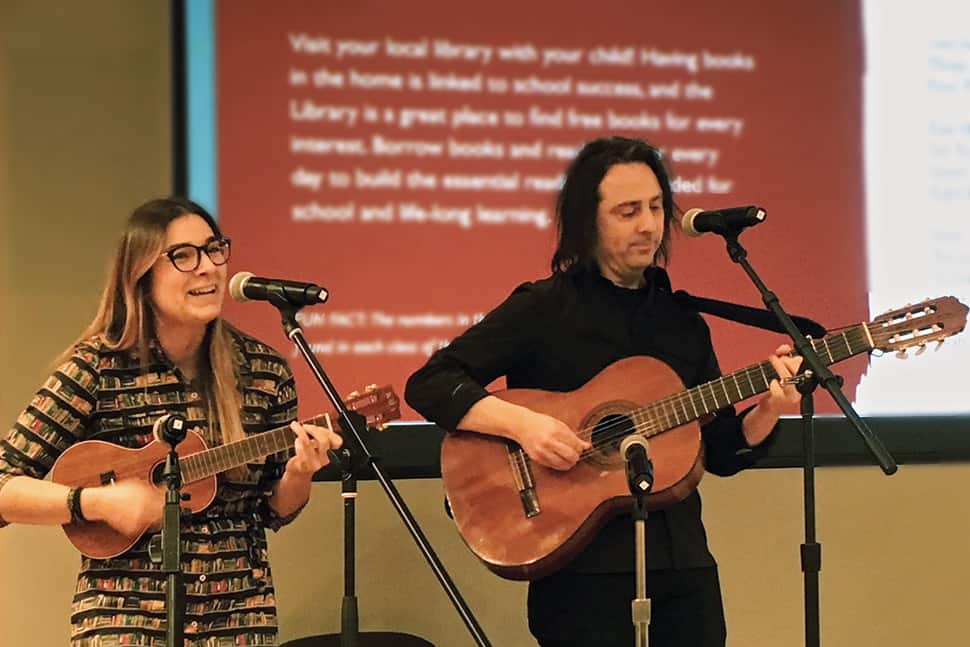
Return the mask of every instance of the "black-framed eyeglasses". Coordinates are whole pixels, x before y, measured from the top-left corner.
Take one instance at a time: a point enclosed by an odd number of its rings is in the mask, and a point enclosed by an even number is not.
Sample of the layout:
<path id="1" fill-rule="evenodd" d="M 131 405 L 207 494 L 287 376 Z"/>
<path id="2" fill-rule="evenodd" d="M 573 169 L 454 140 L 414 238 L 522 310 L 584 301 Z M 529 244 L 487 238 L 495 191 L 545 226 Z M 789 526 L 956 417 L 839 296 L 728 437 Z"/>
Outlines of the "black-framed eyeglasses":
<path id="1" fill-rule="evenodd" d="M 196 245 L 188 243 L 178 245 L 162 253 L 161 256 L 167 256 L 175 268 L 182 272 L 193 272 L 200 266 L 202 251 L 206 254 L 213 264 L 218 266 L 227 263 L 230 257 L 230 245 L 231 241 L 228 237 L 223 239 L 212 240 L 202 245 Z"/>

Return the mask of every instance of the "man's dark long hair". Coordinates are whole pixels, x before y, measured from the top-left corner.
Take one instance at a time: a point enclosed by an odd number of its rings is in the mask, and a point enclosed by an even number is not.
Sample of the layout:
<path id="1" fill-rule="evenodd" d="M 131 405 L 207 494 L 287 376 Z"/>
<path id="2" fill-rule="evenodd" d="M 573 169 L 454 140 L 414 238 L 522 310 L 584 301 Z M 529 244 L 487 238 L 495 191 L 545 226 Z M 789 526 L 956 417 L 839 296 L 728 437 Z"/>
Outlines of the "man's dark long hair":
<path id="1" fill-rule="evenodd" d="M 591 140 L 580 151 L 569 167 L 557 201 L 557 221 L 559 241 L 551 261 L 551 268 L 554 274 L 596 268 L 595 253 L 597 241 L 597 215 L 601 196 L 599 190 L 601 181 L 612 165 L 628 163 L 645 163 L 656 176 L 662 191 L 662 204 L 664 212 L 664 233 L 655 257 L 655 264 L 662 265 L 668 260 L 671 224 L 676 214 L 668 173 L 658 149 L 645 141 L 617 136 Z"/>

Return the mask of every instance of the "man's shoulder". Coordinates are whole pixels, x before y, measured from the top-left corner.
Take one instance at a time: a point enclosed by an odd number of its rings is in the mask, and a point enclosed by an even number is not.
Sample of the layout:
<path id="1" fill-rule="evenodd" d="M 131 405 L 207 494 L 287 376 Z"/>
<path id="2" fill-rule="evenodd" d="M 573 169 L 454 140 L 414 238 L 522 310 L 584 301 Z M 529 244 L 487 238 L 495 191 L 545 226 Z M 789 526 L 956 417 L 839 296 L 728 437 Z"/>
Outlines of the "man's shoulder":
<path id="1" fill-rule="evenodd" d="M 556 273 L 544 278 L 526 282 L 519 285 L 513 290 L 513 294 L 520 293 L 526 293 L 541 297 L 549 296 L 559 294 L 566 292 L 575 292 L 577 288 L 575 278 L 564 273 Z"/>

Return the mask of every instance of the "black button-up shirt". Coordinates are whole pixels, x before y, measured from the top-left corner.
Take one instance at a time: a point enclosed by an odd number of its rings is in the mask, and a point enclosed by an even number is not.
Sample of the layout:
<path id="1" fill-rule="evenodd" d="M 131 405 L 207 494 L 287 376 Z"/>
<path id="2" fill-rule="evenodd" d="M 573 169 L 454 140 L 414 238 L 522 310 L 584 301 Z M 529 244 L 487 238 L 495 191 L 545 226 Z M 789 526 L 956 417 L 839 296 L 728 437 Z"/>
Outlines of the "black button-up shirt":
<path id="1" fill-rule="evenodd" d="M 648 268 L 644 288 L 622 289 L 596 272 L 563 273 L 517 287 L 509 297 L 482 320 L 431 357 L 407 382 L 406 399 L 417 411 L 446 430 L 454 430 L 470 407 L 488 394 L 484 387 L 504 374 L 509 388 L 535 388 L 553 391 L 575 391 L 611 363 L 630 356 L 648 355 L 669 364 L 687 388 L 721 377 L 705 320 L 672 294 L 668 274 L 661 268 Z M 700 496 L 695 492 L 682 501 L 662 511 L 651 512 L 648 522 L 648 565 L 649 569 L 688 568 L 714 566 L 702 522 Z M 718 475 L 731 475 L 751 465 L 762 452 L 747 447 L 734 407 L 723 408 L 702 430 L 707 470 Z M 634 565 L 633 532 L 630 518 L 622 516 L 612 520 L 566 569 L 586 573 L 632 571 Z"/>

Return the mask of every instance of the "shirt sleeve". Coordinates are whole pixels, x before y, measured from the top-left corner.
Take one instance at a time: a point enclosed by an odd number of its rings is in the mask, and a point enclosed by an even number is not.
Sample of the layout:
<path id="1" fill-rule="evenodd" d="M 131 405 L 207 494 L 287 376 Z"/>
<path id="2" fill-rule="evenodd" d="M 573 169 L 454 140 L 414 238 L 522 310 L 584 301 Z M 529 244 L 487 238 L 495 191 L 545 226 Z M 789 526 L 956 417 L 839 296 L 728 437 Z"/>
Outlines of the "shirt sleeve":
<path id="1" fill-rule="evenodd" d="M 0 444 L 0 490 L 15 476 L 25 476 L 41 479 L 45 477 L 61 453 L 74 443 L 86 437 L 90 420 L 97 404 L 99 377 L 97 366 L 98 352 L 90 346 L 79 345 L 70 357 L 54 371 L 37 392 L 29 404 L 20 414 Z M 0 516 L 0 527 L 8 524 Z"/>
<path id="2" fill-rule="evenodd" d="M 268 500 L 273 490 L 285 471 L 286 462 L 294 453 L 294 449 L 290 449 L 267 457 L 263 473 L 263 486 L 266 494 L 263 498 L 262 515 L 267 527 L 275 531 L 292 522 L 302 511 L 305 505 L 285 516 L 281 516 L 269 505 Z M 272 428 L 286 426 L 297 419 L 298 404 L 294 377 L 287 363 L 281 359 L 282 369 L 281 378 L 274 401 L 267 412 L 267 424 Z"/>
<path id="3" fill-rule="evenodd" d="M 520 286 L 501 304 L 489 313 L 485 318 L 431 356 L 425 365 L 416 371 L 408 380 L 405 391 L 405 400 L 419 413 L 446 430 L 453 431 L 470 408 L 489 393 L 483 388 L 500 376 L 506 375 L 516 364 L 529 360 L 540 318 L 538 306 L 539 296 L 531 283 Z"/>

